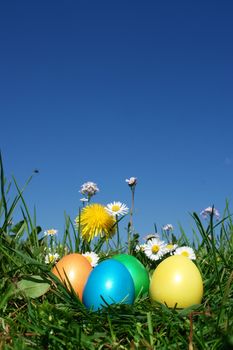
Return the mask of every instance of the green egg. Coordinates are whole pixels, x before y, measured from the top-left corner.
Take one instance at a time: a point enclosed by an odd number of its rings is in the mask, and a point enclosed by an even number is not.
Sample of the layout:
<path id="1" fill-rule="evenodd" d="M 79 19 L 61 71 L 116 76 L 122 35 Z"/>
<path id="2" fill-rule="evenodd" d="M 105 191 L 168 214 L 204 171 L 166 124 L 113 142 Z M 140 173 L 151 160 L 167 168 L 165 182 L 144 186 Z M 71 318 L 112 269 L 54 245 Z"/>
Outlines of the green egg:
<path id="1" fill-rule="evenodd" d="M 135 291 L 135 297 L 139 297 L 137 296 L 142 295 L 148 294 L 150 281 L 148 272 L 144 266 L 136 257 L 126 254 L 121 254 L 113 256 L 113 258 L 124 264 L 130 273 L 134 283 Z"/>

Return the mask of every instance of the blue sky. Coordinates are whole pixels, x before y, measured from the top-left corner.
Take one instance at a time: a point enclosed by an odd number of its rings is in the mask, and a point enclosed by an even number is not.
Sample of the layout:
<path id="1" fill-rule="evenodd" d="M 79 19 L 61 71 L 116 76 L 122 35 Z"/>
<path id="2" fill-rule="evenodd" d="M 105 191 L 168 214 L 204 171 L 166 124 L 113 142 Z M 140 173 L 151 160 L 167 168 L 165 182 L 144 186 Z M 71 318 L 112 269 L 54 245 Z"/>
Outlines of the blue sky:
<path id="1" fill-rule="evenodd" d="M 0 104 L 1 134 L 0 145 L 7 177 L 15 176 L 21 187 L 35 168 L 39 169 L 25 193 L 25 198 L 31 211 L 36 207 L 38 224 L 44 229 L 57 228 L 62 235 L 64 224 L 64 211 L 74 219 L 80 205 L 79 187 L 86 181 L 94 181 L 101 190 L 93 200 L 103 204 L 118 200 L 130 205 L 130 191 L 124 179 L 134 176 L 138 178 L 135 200 L 134 227 L 143 236 L 154 231 L 154 222 L 158 228 L 168 223 L 174 226 L 177 234 L 179 221 L 190 236 L 193 222 L 188 213 L 214 205 L 222 214 L 227 198 L 232 208 L 233 192 L 232 184 L 233 172 L 233 1 L 125 1 L 49 1 L 8 1 L 0 3 Z M 123 236 L 128 221 L 126 217 L 121 230 Z"/>

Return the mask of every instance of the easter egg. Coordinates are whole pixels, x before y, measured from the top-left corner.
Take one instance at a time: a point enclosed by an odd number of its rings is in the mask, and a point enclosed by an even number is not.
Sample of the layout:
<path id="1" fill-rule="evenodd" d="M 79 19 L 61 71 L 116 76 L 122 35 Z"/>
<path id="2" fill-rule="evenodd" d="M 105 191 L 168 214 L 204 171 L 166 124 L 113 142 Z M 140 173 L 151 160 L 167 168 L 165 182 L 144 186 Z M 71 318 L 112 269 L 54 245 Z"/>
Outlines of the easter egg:
<path id="1" fill-rule="evenodd" d="M 134 283 L 135 291 L 135 298 L 140 295 L 142 295 L 148 293 L 149 287 L 149 274 L 145 267 L 143 265 L 136 257 L 126 254 L 118 254 L 120 255 L 115 255 L 113 258 L 121 262 L 127 268 L 130 273 Z"/>
<path id="2" fill-rule="evenodd" d="M 77 253 L 72 253 L 74 254 L 69 254 L 61 258 L 53 268 L 52 273 L 59 278 L 62 283 L 69 289 L 70 284 L 74 290 L 79 297 L 80 300 L 82 300 L 83 289 L 88 277 L 92 270 L 92 267 L 89 261 L 82 255 Z"/>
<path id="3" fill-rule="evenodd" d="M 89 276 L 83 292 L 83 302 L 86 307 L 95 311 L 109 304 L 121 303 L 128 304 L 133 304 L 135 296 L 134 282 L 127 268 L 123 264 L 118 261 L 114 259 L 107 259 L 98 264 L 92 271 Z"/>
<path id="4" fill-rule="evenodd" d="M 167 306 L 172 308 L 176 306 L 178 308 L 185 308 L 195 304 L 200 304 L 203 296 L 203 283 L 201 275 L 195 264 L 187 257 L 179 255 L 175 255 L 167 258 L 160 263 L 154 271 L 151 279 L 149 291 L 151 299 L 167 305 Z"/>

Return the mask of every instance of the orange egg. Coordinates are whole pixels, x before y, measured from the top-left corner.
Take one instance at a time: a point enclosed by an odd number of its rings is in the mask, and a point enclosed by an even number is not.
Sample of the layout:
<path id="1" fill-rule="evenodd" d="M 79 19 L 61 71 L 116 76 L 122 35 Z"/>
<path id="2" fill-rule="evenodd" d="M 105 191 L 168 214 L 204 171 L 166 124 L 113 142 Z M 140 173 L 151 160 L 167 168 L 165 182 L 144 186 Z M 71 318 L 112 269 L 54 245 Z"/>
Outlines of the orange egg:
<path id="1" fill-rule="evenodd" d="M 92 270 L 92 267 L 90 263 L 83 255 L 77 253 L 73 253 L 63 257 L 52 269 L 52 273 L 59 278 L 61 282 L 69 288 L 69 284 L 70 284 L 82 302 L 82 298 L 83 290 L 89 275 Z M 67 278 L 69 281 L 68 283 Z"/>

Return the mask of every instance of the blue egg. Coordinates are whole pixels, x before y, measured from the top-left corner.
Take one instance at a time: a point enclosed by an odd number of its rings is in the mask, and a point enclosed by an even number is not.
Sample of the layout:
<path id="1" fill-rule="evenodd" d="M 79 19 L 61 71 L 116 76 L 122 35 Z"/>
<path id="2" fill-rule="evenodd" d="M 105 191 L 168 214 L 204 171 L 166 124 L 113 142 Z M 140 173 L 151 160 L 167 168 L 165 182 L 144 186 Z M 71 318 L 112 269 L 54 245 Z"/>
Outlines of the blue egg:
<path id="1" fill-rule="evenodd" d="M 95 311 L 109 304 L 121 303 L 128 304 L 133 304 L 135 297 L 135 292 L 134 283 L 130 273 L 126 267 L 120 262 L 114 259 L 110 259 L 103 261 L 93 269 L 89 275 L 88 279 L 84 288 L 82 301 L 87 308 Z"/>

